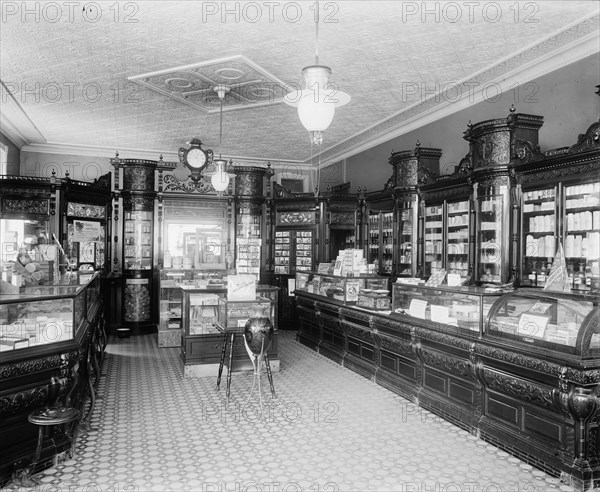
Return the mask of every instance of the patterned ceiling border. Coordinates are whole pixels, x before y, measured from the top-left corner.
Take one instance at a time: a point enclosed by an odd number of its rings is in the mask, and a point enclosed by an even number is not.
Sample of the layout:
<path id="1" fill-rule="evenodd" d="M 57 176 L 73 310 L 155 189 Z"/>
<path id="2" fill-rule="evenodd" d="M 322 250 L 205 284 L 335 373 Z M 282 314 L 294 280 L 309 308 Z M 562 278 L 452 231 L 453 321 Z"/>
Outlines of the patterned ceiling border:
<path id="1" fill-rule="evenodd" d="M 514 87 L 515 77 L 519 77 L 518 83 L 522 84 L 560 68 L 599 51 L 599 42 L 600 36 L 598 29 L 600 14 L 594 13 L 535 44 L 525 48 L 521 51 L 496 63 L 465 80 L 456 82 L 456 86 L 464 86 L 465 89 L 492 86 L 508 89 Z M 444 98 L 436 94 L 386 119 L 323 151 L 320 155 L 321 161 L 331 163 L 347 158 L 453 113 L 487 99 L 484 90 L 462 90 L 462 96 L 450 101 L 450 97 Z M 546 61 L 558 52 L 562 55 L 552 60 L 551 68 Z M 491 91 L 488 98 L 496 96 L 496 91 Z"/>

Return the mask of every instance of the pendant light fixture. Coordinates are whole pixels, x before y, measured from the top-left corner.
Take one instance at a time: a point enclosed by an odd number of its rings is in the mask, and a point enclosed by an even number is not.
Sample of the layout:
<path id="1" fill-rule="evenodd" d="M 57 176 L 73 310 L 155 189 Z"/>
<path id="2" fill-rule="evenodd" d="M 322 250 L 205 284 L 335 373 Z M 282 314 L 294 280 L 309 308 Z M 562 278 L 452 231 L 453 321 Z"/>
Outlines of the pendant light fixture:
<path id="1" fill-rule="evenodd" d="M 222 158 L 221 152 L 222 150 L 222 134 L 223 112 L 223 101 L 226 93 L 230 91 L 229 87 L 225 85 L 217 85 L 212 88 L 217 94 L 220 100 L 220 126 L 219 149 L 219 158 L 213 160 L 213 164 L 215 164 L 217 168 L 216 172 L 211 177 L 211 183 L 214 189 L 219 193 L 221 193 L 226 190 L 229 185 L 230 179 L 229 175 L 227 172 L 227 160 Z"/>
<path id="2" fill-rule="evenodd" d="M 284 98 L 284 103 L 298 108 L 298 114 L 301 122 L 308 131 L 310 140 L 314 145 L 321 145 L 323 141 L 323 133 L 330 125 L 334 116 L 336 107 L 340 107 L 348 103 L 351 99 L 349 95 L 336 89 L 335 85 L 329 82 L 332 72 L 330 67 L 319 64 L 318 42 L 319 6 L 317 1 L 315 18 L 316 36 L 315 64 L 304 67 L 302 71 L 305 82 L 305 89 L 288 93 Z"/>

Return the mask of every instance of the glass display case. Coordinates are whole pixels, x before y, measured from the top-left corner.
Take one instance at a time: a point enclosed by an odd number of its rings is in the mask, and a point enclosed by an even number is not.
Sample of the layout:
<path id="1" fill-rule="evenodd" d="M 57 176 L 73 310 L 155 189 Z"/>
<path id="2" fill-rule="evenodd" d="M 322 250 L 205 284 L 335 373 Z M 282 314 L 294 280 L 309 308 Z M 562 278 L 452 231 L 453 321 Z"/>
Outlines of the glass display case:
<path id="1" fill-rule="evenodd" d="M 499 300 L 490 312 L 486 335 L 517 341 L 562 351 L 597 357 L 600 355 L 600 314 L 598 307 L 600 300 L 597 295 L 585 294 L 574 294 L 523 288 L 506 295 Z"/>
<path id="2" fill-rule="evenodd" d="M 223 298 L 218 298 L 218 321 L 221 326 L 226 329 L 238 329 L 243 328 L 248 320 L 253 317 L 264 317 L 268 318 L 276 329 L 275 304 L 272 299 L 258 295 L 254 300 L 242 300 L 236 301 Z"/>
<path id="3" fill-rule="evenodd" d="M 127 270 L 148 270 L 152 269 L 153 217 L 153 211 L 146 211 L 139 210 L 125 212 L 123 241 L 124 245 L 124 268 Z"/>
<path id="4" fill-rule="evenodd" d="M 469 255 L 470 211 L 470 207 L 469 200 L 460 200 L 462 201 L 447 202 L 446 207 L 446 221 L 445 225 L 446 237 L 446 258 L 445 267 L 448 273 L 460 275 L 461 279 L 466 279 L 469 275 L 470 260 Z"/>
<path id="5" fill-rule="evenodd" d="M 314 238 L 312 230 L 279 230 L 275 232 L 275 246 L 274 269 L 274 274 L 293 274 L 297 271 L 309 271 L 313 269 L 314 254 L 313 249 Z"/>
<path id="6" fill-rule="evenodd" d="M 414 277 L 417 273 L 417 243 L 418 199 L 416 194 L 411 194 L 410 197 L 403 198 L 398 205 L 398 256 L 396 270 L 397 276 L 403 276 Z"/>
<path id="7" fill-rule="evenodd" d="M 258 277 L 261 271 L 262 221 L 262 208 L 254 204 L 239 204 L 237 208 L 236 219 L 236 270 L 238 274 L 254 274 Z"/>
<path id="8" fill-rule="evenodd" d="M 569 277 L 574 291 L 589 291 L 600 292 L 600 180 L 588 183 L 563 187 L 564 193 L 564 251 Z"/>
<path id="9" fill-rule="evenodd" d="M 388 281 L 388 277 L 367 275 L 350 277 L 316 273 L 312 272 L 296 273 L 296 290 L 324 296 L 341 301 L 347 304 L 357 304 L 361 294 L 368 294 L 372 299 L 384 297 L 389 298 Z M 384 301 L 379 301 L 380 309 L 383 309 Z M 373 308 L 378 303 L 373 302 Z M 368 300 L 363 302 L 368 304 Z"/>
<path id="10" fill-rule="evenodd" d="M 510 237 L 509 190 L 508 185 L 496 185 L 494 186 L 479 186 L 477 200 L 477 250 L 475 271 L 477 276 L 476 280 L 482 283 L 503 284 L 507 282 L 509 277 L 509 245 Z"/>
<path id="11" fill-rule="evenodd" d="M 488 288 L 473 286 L 443 286 L 431 287 L 423 285 L 410 285 L 396 282 L 392 287 L 392 315 L 411 316 L 411 317 L 477 332 L 479 334 L 483 333 L 484 323 L 495 301 L 508 291 L 494 287 Z"/>
<path id="12" fill-rule="evenodd" d="M 53 344 L 75 339 L 87 318 L 92 318 L 88 314 L 98 298 L 99 286 L 98 274 L 77 274 L 58 278 L 56 285 L 41 285 L 21 288 L 17 294 L 1 294 L 0 299 L 0 352 L 9 351 Z"/>
<path id="13" fill-rule="evenodd" d="M 531 287 L 535 286 L 540 287 L 545 287 L 547 277 L 551 269 L 556 251 L 556 232 L 557 228 L 556 219 L 558 212 L 557 191 L 555 187 L 523 191 L 521 205 L 521 222 L 522 230 L 521 234 L 523 247 L 522 256 L 523 260 L 521 276 L 521 285 Z"/>
<path id="14" fill-rule="evenodd" d="M 437 273 L 444 267 L 444 263 L 443 259 L 444 255 L 443 226 L 443 205 L 425 206 L 424 229 L 424 249 L 425 247 L 423 277 L 427 278 L 433 274 Z"/>
<path id="15" fill-rule="evenodd" d="M 227 285 L 227 278 L 228 274 L 232 274 L 233 270 L 205 270 L 164 268 L 160 270 L 160 324 L 159 329 L 172 329 L 181 328 L 182 314 L 182 304 L 183 300 L 181 287 L 216 290 L 225 290 Z"/>
<path id="16" fill-rule="evenodd" d="M 219 299 L 225 294 L 221 293 L 199 292 L 196 290 L 192 291 L 184 289 L 183 304 L 183 325 L 184 329 L 183 336 L 188 337 L 196 335 L 201 335 L 216 334 L 220 333 L 216 325 L 219 320 Z"/>
<path id="17" fill-rule="evenodd" d="M 368 231 L 367 236 L 368 240 L 367 249 L 367 262 L 370 264 L 375 264 L 377 271 L 381 274 L 391 274 L 393 267 L 393 249 L 394 227 L 393 212 L 381 212 L 369 211 L 367 222 Z"/>
<path id="18" fill-rule="evenodd" d="M 107 239 L 107 219 L 108 209 L 107 205 L 99 205 L 69 201 L 66 206 L 67 228 L 67 241 L 65 250 L 70 264 L 79 269 L 100 270 L 105 268 Z"/>

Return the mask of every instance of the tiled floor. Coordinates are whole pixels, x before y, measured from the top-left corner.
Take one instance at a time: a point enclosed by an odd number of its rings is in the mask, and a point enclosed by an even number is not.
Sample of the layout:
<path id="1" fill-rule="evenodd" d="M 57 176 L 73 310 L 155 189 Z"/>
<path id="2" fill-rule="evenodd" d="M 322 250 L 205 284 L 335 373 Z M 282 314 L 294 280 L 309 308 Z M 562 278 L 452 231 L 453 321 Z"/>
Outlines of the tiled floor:
<path id="1" fill-rule="evenodd" d="M 246 407 L 246 401 L 252 382 L 252 374 L 233 374 L 231 403 L 225 404 L 224 387 L 217 393 L 214 378 L 184 378 L 178 348 L 157 348 L 154 335 L 113 340 L 108 346 L 104 369 L 107 376 L 102 380 L 93 422 L 97 430 L 80 436 L 75 458 L 42 473 L 41 491 L 97 492 L 104 491 L 298 492 L 375 491 L 432 492 L 541 492 L 573 489 L 423 410 L 385 389 L 334 363 L 296 342 L 292 332 L 282 332 L 280 348 L 281 371 L 273 376 L 278 399 L 272 401 L 267 386 L 265 411 L 260 415 L 256 398 Z"/>

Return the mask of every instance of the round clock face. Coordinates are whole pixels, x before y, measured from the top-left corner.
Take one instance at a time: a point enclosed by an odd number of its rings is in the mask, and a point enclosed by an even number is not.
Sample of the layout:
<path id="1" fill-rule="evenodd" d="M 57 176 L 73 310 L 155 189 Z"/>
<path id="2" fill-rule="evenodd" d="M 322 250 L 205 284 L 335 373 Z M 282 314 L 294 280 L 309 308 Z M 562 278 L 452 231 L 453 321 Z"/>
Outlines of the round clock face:
<path id="1" fill-rule="evenodd" d="M 186 156 L 186 160 L 189 166 L 196 169 L 200 168 L 205 165 L 207 159 L 205 153 L 201 150 L 197 148 L 193 148 L 188 151 Z"/>

